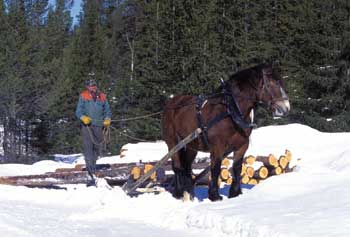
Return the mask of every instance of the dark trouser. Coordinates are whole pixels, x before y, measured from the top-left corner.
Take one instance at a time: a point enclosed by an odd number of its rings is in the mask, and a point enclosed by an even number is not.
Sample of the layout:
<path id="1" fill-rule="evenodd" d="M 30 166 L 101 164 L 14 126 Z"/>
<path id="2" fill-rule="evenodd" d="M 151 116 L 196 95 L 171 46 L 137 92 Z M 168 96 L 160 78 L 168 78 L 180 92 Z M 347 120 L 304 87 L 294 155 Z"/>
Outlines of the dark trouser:
<path id="1" fill-rule="evenodd" d="M 83 149 L 83 150 L 86 166 L 86 168 L 91 178 L 94 173 L 95 175 L 96 167 L 96 162 L 101 150 L 102 144 L 101 146 L 102 138 L 102 127 L 100 127 L 91 125 L 89 126 L 82 126 Z"/>

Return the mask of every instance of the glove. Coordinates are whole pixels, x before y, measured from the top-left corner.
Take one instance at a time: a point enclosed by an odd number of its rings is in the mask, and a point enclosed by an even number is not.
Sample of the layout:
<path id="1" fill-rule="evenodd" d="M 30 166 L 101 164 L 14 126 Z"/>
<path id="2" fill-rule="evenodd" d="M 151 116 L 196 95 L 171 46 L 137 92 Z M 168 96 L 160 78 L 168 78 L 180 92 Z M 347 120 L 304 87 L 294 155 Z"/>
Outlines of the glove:
<path id="1" fill-rule="evenodd" d="M 91 123 L 91 118 L 87 116 L 83 115 L 85 116 L 83 116 L 80 118 L 84 125 L 87 125 Z"/>
<path id="2" fill-rule="evenodd" d="M 104 119 L 103 123 L 104 127 L 108 128 L 109 127 L 111 123 L 111 119 L 107 118 L 105 119 Z"/>

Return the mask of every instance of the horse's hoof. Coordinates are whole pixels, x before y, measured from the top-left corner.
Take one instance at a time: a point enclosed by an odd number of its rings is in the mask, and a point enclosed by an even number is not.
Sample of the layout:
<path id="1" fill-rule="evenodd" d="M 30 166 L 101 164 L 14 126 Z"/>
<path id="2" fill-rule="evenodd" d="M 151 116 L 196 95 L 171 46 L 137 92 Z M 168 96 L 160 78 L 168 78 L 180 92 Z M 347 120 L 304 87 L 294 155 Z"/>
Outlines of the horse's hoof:
<path id="1" fill-rule="evenodd" d="M 183 199 L 183 203 L 184 202 L 192 201 L 193 199 L 193 198 L 190 194 L 189 192 L 185 191 L 184 190 L 182 201 Z"/>
<path id="2" fill-rule="evenodd" d="M 173 191 L 172 196 L 177 199 L 181 199 L 183 197 L 183 193 L 178 192 L 174 192 Z"/>
<path id="3" fill-rule="evenodd" d="M 208 199 L 209 197 L 209 201 L 210 200 L 214 202 L 216 201 L 220 201 L 224 198 L 220 195 L 209 195 Z"/>
<path id="4" fill-rule="evenodd" d="M 233 198 L 238 196 L 243 193 L 241 191 L 241 190 L 238 192 L 231 193 L 231 191 L 228 196 L 228 198 Z"/>

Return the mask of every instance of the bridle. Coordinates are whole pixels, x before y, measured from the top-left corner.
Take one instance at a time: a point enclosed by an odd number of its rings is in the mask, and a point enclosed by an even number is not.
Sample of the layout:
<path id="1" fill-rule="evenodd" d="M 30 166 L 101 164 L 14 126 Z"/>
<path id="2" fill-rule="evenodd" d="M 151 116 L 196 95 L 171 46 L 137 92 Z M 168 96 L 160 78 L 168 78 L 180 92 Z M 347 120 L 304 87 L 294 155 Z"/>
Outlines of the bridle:
<path id="1" fill-rule="evenodd" d="M 277 98 L 274 94 L 271 87 L 269 83 L 270 78 L 272 77 L 272 73 L 267 71 L 266 69 L 262 69 L 262 83 L 261 88 L 259 88 L 260 86 L 253 83 L 251 79 L 247 79 L 252 88 L 256 91 L 256 95 L 255 98 L 245 98 L 247 99 L 257 101 L 257 103 L 261 105 L 265 105 L 269 107 L 279 101 L 289 100 L 289 99 L 282 86 L 280 81 L 276 80 L 277 84 L 279 85 L 280 91 L 280 92 L 282 96 Z M 265 95 L 268 95 L 271 99 L 267 102 L 266 103 L 263 99 Z"/>

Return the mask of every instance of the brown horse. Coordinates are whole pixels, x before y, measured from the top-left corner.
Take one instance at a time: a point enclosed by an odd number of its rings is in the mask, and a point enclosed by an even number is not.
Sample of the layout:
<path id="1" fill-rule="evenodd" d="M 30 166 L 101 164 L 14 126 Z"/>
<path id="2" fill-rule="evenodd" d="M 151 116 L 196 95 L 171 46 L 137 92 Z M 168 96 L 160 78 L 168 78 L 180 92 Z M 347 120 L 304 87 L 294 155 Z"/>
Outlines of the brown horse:
<path id="1" fill-rule="evenodd" d="M 234 197 L 241 194 L 240 179 L 243 157 L 249 145 L 249 137 L 252 130 L 250 114 L 259 104 L 264 104 L 268 109 L 272 111 L 274 116 L 285 116 L 290 110 L 290 104 L 280 77 L 275 67 L 271 64 L 263 64 L 243 70 L 231 76 L 226 82 L 222 82 L 221 86 L 215 94 L 206 97 L 186 95 L 180 95 L 173 98 L 165 104 L 162 120 L 162 126 L 163 138 L 167 144 L 169 150 L 174 147 L 177 143 L 200 126 L 203 130 L 202 135 L 191 142 L 172 157 L 172 166 L 175 173 L 173 195 L 177 198 L 181 198 L 187 193 L 193 197 L 192 163 L 196 157 L 197 151 L 210 152 L 211 164 L 210 163 L 211 179 L 209 185 L 208 196 L 210 200 L 214 201 L 223 199 L 218 192 L 218 178 L 220 171 L 222 158 L 229 153 L 234 152 L 234 162 L 232 171 L 233 183 L 230 188 L 229 197 Z"/>

